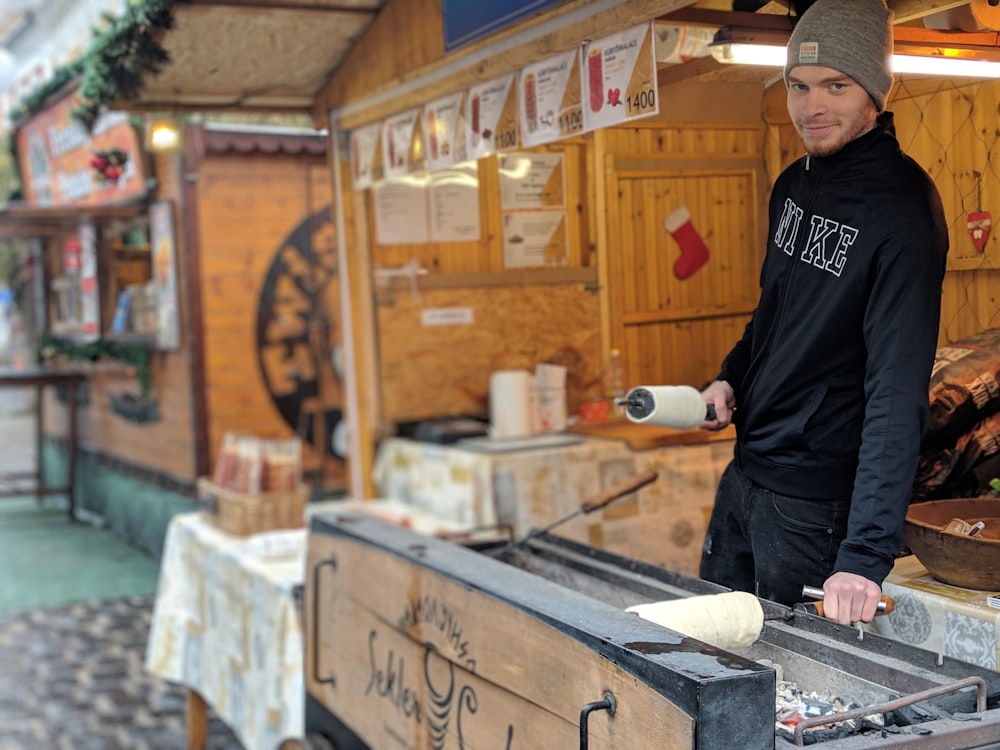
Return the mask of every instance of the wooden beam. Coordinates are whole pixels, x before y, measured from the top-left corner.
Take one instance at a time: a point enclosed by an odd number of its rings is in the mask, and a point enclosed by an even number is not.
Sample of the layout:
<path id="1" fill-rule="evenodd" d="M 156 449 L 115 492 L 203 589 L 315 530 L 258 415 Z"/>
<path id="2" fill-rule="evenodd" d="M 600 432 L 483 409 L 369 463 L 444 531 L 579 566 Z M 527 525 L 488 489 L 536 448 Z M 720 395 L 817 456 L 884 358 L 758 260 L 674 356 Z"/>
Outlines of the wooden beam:
<path id="1" fill-rule="evenodd" d="M 638 325 L 644 325 L 652 323 L 677 322 L 692 320 L 704 320 L 710 318 L 738 316 L 752 313 L 756 306 L 756 302 L 751 303 L 739 303 L 706 307 L 698 307 L 683 309 L 664 310 L 652 312 L 641 312 L 625 314 L 623 320 L 625 326 Z"/>
<path id="2" fill-rule="evenodd" d="M 887 5 L 893 12 L 893 23 L 899 25 L 914 21 L 933 14 L 969 4 L 969 0 L 888 0 Z"/>

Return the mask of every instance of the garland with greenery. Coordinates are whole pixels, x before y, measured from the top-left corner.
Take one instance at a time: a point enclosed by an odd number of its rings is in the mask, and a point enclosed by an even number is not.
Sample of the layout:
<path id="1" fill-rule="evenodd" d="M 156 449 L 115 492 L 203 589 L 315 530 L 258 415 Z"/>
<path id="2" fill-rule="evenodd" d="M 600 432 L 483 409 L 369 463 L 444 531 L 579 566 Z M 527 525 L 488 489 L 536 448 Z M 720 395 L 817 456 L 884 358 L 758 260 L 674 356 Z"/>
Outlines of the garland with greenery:
<path id="1" fill-rule="evenodd" d="M 158 41 L 164 32 L 174 28 L 173 8 L 180 4 L 190 4 L 193 0 L 138 0 L 128 4 L 120 16 L 102 13 L 103 26 L 94 28 L 91 44 L 83 57 L 58 69 L 50 80 L 27 95 L 11 112 L 12 123 L 41 110 L 49 98 L 74 78 L 81 77 L 78 95 L 81 104 L 73 110 L 73 117 L 82 123 L 89 133 L 99 115 L 117 101 L 136 99 L 141 91 L 144 77 L 159 73 L 171 59 Z"/>
<path id="2" fill-rule="evenodd" d="M 9 119 L 12 126 L 17 124 L 20 120 L 42 110 L 48 99 L 58 92 L 83 73 L 85 65 L 85 58 L 81 57 L 73 62 L 56 69 L 51 78 L 30 92 L 16 105 L 12 108 L 9 114 Z"/>
<path id="3" fill-rule="evenodd" d="M 159 73 L 171 59 L 158 41 L 163 32 L 174 28 L 173 7 L 181 3 L 190 4 L 191 0 L 140 0 L 136 3 L 127 5 L 122 15 L 116 18 L 105 14 L 106 26 L 94 30 L 94 36 L 86 55 L 86 63 L 79 92 L 81 104 L 72 115 L 90 129 L 102 110 L 119 100 L 131 100 L 137 98 L 142 89 L 143 80 L 147 75 Z"/>
<path id="4" fill-rule="evenodd" d="M 45 334 L 39 337 L 37 345 L 37 359 L 39 363 L 57 356 L 65 356 L 70 362 L 95 362 L 105 359 L 118 361 L 133 369 L 139 385 L 141 400 L 149 401 L 152 390 L 151 359 L 151 350 L 148 345 L 141 343 L 124 342 L 102 339 L 84 344 L 78 344 L 66 339 Z"/>

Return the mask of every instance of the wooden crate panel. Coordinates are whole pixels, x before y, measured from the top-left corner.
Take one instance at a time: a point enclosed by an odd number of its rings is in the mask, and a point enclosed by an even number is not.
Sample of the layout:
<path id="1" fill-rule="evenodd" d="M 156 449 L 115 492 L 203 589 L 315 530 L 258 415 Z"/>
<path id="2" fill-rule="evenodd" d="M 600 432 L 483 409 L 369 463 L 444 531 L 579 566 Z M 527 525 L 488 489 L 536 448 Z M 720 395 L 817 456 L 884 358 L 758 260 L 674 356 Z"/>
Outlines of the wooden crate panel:
<path id="1" fill-rule="evenodd" d="M 621 699 L 613 722 L 597 714 L 589 724 L 596 747 L 690 748 L 693 729 L 691 717 L 606 659 L 594 658 L 587 648 L 518 610 L 462 584 L 409 565 L 404 559 L 384 554 L 374 556 L 360 544 L 338 544 L 336 573 L 320 573 L 320 612 L 325 622 L 336 622 L 336 636 L 320 642 L 319 664 L 337 675 L 331 703 L 370 746 L 381 747 L 395 736 L 407 736 L 415 748 L 430 749 L 436 728 L 427 725 L 433 716 L 446 716 L 457 710 L 462 699 L 473 700 L 478 709 L 461 720 L 442 721 L 440 729 L 450 745 L 487 746 L 497 738 L 529 739 L 532 747 L 565 747 L 579 742 L 579 716 L 582 706 L 610 692 Z M 391 696 L 378 676 L 388 654 L 394 655 L 386 670 L 407 664 L 406 703 L 400 711 L 390 710 Z M 643 738 L 628 735 L 630 726 L 633 733 L 641 726 Z M 429 606 L 440 608 L 440 615 L 419 608 Z M 374 691 L 365 689 L 376 678 Z"/>

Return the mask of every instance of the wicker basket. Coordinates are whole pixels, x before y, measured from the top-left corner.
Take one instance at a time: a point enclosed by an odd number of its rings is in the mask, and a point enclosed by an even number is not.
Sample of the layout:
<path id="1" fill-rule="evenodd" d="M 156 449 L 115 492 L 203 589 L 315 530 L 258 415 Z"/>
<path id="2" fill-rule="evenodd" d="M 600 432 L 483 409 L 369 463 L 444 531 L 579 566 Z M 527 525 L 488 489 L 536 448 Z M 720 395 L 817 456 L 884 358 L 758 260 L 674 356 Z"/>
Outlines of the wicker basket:
<path id="1" fill-rule="evenodd" d="M 228 533 L 241 536 L 279 529 L 301 528 L 305 525 L 304 508 L 309 496 L 309 488 L 303 484 L 298 490 L 265 492 L 255 494 L 235 492 L 221 487 L 206 477 L 198 478 L 198 497 L 206 515 L 215 526 Z"/>

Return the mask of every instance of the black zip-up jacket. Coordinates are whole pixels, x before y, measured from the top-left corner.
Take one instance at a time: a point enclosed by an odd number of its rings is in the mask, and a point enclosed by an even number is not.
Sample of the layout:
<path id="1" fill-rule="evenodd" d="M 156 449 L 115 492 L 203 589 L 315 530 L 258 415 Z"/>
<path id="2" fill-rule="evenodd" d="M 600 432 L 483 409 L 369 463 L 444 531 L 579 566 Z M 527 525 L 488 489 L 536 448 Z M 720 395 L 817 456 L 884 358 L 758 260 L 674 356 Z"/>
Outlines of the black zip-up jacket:
<path id="1" fill-rule="evenodd" d="M 928 411 L 929 378 L 936 348 L 948 234 L 939 194 L 923 168 L 902 152 L 894 134 L 892 113 L 880 114 L 877 127 L 828 157 L 801 157 L 778 177 L 770 197 L 768 247 L 761 275 L 761 299 L 741 339 L 726 358 L 719 376 L 735 389 L 736 460 L 750 480 L 776 493 L 820 501 L 850 501 L 849 527 L 833 569 L 862 575 L 881 585 L 902 545 L 902 531 Z"/>

